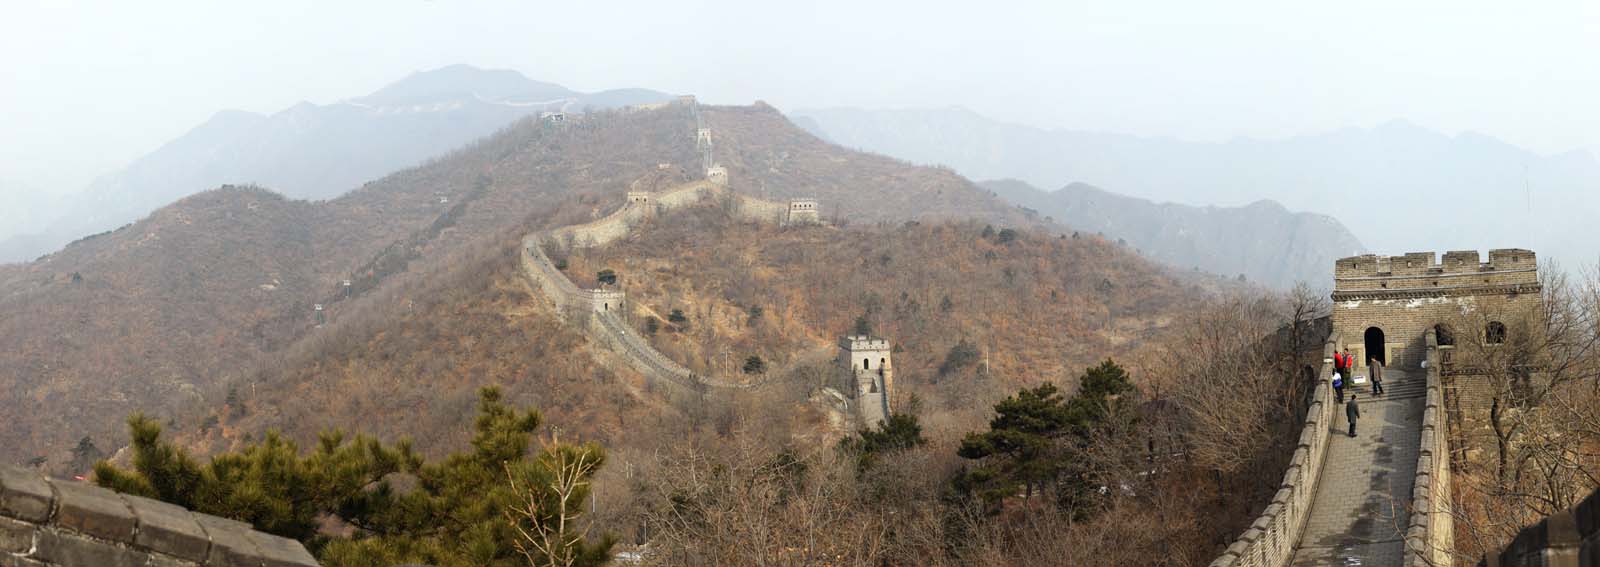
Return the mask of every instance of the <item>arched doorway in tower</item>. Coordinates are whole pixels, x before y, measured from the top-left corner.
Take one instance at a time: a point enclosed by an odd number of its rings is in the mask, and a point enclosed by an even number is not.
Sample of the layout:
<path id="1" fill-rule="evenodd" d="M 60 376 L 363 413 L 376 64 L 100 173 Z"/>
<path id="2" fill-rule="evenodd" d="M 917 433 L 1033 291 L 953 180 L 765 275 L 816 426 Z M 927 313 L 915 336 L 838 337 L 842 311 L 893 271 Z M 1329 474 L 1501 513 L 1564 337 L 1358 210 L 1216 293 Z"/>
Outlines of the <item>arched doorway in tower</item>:
<path id="1" fill-rule="evenodd" d="M 1384 331 L 1377 327 L 1370 327 L 1365 331 L 1364 338 L 1364 343 L 1366 356 L 1370 358 L 1374 358 L 1386 365 L 1390 362 L 1386 359 Z M 1364 361 L 1357 361 L 1357 365 L 1363 365 L 1368 362 Z"/>

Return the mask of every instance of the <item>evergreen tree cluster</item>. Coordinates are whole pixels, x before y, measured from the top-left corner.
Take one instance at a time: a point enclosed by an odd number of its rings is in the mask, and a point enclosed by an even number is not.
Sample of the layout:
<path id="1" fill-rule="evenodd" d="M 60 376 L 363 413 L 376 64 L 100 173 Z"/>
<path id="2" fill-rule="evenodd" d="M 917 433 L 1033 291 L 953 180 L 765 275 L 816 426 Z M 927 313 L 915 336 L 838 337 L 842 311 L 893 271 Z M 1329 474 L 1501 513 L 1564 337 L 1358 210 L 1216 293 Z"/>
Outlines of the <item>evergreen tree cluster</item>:
<path id="1" fill-rule="evenodd" d="M 535 454 L 529 451 L 541 417 L 537 410 L 520 411 L 505 404 L 496 388 L 482 389 L 472 451 L 453 454 L 438 462 L 426 462 L 405 439 L 391 446 L 362 434 L 349 439 L 339 432 L 325 432 L 310 454 L 302 456 L 297 445 L 274 432 L 239 451 L 216 456 L 204 465 L 175 445 L 160 439 L 161 424 L 139 414 L 128 419 L 133 449 L 133 470 L 124 470 L 103 460 L 95 466 L 95 482 L 105 487 L 170 502 L 199 512 L 246 521 L 261 530 L 302 541 L 328 567 L 389 567 L 396 564 L 422 563 L 443 567 L 538 565 L 594 566 L 606 563 L 612 543 L 611 537 L 589 538 L 576 521 L 589 492 L 589 479 L 606 458 L 599 445 L 548 444 Z M 349 528 L 350 535 L 330 535 L 319 528 L 330 523 Z"/>
<path id="2" fill-rule="evenodd" d="M 997 404 L 989 431 L 968 433 L 957 452 L 961 457 L 974 461 L 974 466 L 953 480 L 957 493 L 978 497 L 994 511 L 998 511 L 1006 499 L 1017 496 L 1031 498 L 1035 493 L 1046 492 L 1053 494 L 1059 507 L 1077 514 L 1085 513 L 1082 504 L 1092 498 L 1098 490 L 1090 476 L 1083 454 L 1095 429 L 1103 424 L 1115 408 L 1129 406 L 1134 388 L 1126 371 L 1109 359 L 1099 365 L 1086 369 L 1076 393 L 1069 399 L 1052 383 L 1024 389 Z"/>

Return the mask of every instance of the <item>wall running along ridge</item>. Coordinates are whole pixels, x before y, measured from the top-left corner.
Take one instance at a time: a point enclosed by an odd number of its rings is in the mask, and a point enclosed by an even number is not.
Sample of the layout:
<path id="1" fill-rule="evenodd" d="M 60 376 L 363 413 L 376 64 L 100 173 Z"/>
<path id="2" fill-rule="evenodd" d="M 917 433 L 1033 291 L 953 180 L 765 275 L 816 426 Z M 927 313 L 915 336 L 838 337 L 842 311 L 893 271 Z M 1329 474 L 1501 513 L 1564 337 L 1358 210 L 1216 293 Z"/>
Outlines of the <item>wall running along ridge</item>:
<path id="1" fill-rule="evenodd" d="M 164 502 L 116 492 L 81 482 L 51 479 L 27 469 L 0 464 L 0 566 L 14 567 L 247 567 L 317 567 L 317 563 L 299 542 L 253 530 L 249 524 L 194 512 Z"/>
<path id="2" fill-rule="evenodd" d="M 1331 397 L 1332 356 L 1339 337 L 1332 335 L 1324 347 L 1324 357 L 1298 445 L 1277 492 L 1270 503 L 1246 531 L 1217 559 L 1211 563 L 1211 567 L 1262 567 L 1287 565 L 1293 556 L 1315 495 L 1333 426 L 1335 404 Z"/>
<path id="3" fill-rule="evenodd" d="M 785 223 L 789 204 L 767 201 L 733 193 L 724 184 L 708 180 L 698 180 L 650 195 L 647 201 L 628 200 L 621 208 L 606 217 L 590 222 L 527 235 L 522 240 L 522 271 L 555 306 L 563 318 L 575 307 L 591 312 L 584 327 L 591 337 L 599 341 L 620 355 L 634 368 L 647 376 L 689 388 L 705 387 L 743 389 L 765 386 L 766 381 L 733 382 L 696 374 L 657 351 L 622 319 L 622 292 L 580 289 L 557 268 L 544 251 L 545 243 L 571 247 L 590 247 L 601 246 L 625 237 L 648 217 L 717 198 L 730 198 L 731 213 L 739 218 L 760 222 Z M 615 300 L 610 309 L 598 309 L 602 302 Z"/>

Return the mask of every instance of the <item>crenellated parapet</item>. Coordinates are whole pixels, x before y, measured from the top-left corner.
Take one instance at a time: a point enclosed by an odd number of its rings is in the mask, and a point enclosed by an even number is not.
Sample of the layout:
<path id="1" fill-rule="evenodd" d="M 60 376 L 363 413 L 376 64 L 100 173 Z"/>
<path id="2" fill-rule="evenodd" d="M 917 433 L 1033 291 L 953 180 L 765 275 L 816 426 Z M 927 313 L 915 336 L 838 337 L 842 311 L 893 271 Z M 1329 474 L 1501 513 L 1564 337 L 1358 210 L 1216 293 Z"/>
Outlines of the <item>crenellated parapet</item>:
<path id="1" fill-rule="evenodd" d="M 27 469 L 0 465 L 0 565 L 74 567 L 134 567 L 157 566 L 188 567 L 227 566 L 318 567 L 315 558 L 297 541 L 253 530 L 249 524 L 194 512 L 172 504 L 104 489 L 87 483 L 49 478 Z"/>
<path id="2" fill-rule="evenodd" d="M 1589 567 L 1600 564 L 1600 490 L 1596 490 L 1576 506 L 1551 515 L 1524 529 L 1499 553 L 1485 558 L 1476 565 L 1482 567 Z"/>
<path id="3" fill-rule="evenodd" d="M 1339 259 L 1335 265 L 1335 300 L 1371 297 L 1432 296 L 1455 295 L 1462 291 L 1475 292 L 1488 287 L 1531 287 L 1534 292 L 1538 286 L 1537 259 L 1534 252 L 1522 249 L 1496 249 L 1490 251 L 1486 262 L 1481 261 L 1478 251 L 1453 251 L 1444 253 L 1442 261 L 1437 261 L 1434 252 L 1413 252 L 1398 256 L 1363 255 Z"/>

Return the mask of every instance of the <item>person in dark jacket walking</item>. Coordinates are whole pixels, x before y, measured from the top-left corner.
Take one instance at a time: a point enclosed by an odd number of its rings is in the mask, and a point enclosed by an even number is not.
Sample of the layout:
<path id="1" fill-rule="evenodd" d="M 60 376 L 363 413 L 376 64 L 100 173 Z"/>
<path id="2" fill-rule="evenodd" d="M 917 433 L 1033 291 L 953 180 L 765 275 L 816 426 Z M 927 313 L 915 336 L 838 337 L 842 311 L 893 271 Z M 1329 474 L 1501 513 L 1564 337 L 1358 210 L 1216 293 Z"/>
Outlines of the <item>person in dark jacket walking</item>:
<path id="1" fill-rule="evenodd" d="M 1349 437 L 1356 437 L 1356 422 L 1360 415 L 1359 407 L 1356 401 L 1356 395 L 1352 394 L 1349 400 L 1345 405 L 1345 411 L 1349 425 Z"/>
<path id="2" fill-rule="evenodd" d="M 1381 395 L 1384 393 L 1383 382 L 1383 373 L 1384 369 L 1382 361 L 1374 357 L 1369 359 L 1369 366 L 1373 388 L 1373 395 Z"/>

